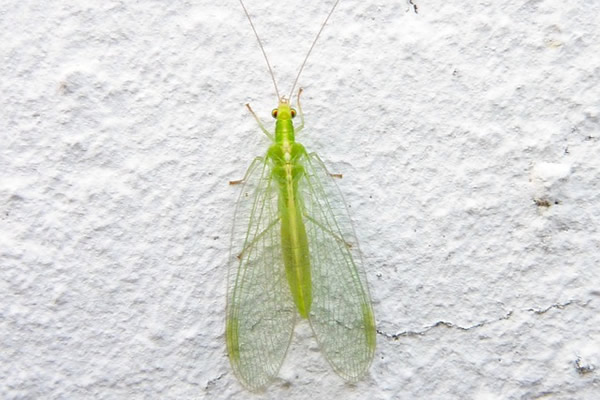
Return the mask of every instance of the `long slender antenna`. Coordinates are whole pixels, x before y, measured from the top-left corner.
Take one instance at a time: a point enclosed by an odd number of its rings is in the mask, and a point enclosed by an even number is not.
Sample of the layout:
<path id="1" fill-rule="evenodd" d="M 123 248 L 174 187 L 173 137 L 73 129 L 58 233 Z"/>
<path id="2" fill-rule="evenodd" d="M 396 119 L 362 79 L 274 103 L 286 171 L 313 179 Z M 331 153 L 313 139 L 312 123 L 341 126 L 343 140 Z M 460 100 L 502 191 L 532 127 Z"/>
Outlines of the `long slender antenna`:
<path id="1" fill-rule="evenodd" d="M 294 90 L 297 83 L 309 56 L 311 53 L 325 26 L 329 19 L 333 13 L 340 0 L 336 0 L 334 4 L 329 13 L 324 21 L 313 42 L 311 46 L 302 63 L 296 78 L 293 84 L 291 89 L 289 98 L 291 99 L 293 95 Z"/>
<path id="2" fill-rule="evenodd" d="M 275 89 L 279 102 L 281 102 L 281 98 L 276 82 L 273 71 L 270 64 L 263 46 L 250 16 L 242 0 L 239 1 L 249 21 L 253 31 L 255 35 L 265 60 L 270 74 L 274 85 Z M 314 42 L 313 45 L 314 47 Z"/>

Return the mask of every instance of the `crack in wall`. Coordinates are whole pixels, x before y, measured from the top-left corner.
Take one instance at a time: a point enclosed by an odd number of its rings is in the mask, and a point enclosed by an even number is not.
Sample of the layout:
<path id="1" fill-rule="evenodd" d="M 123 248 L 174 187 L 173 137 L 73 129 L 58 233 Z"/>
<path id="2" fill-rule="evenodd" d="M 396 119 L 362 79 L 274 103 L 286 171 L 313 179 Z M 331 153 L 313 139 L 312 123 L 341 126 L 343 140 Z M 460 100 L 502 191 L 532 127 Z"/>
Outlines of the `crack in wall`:
<path id="1" fill-rule="evenodd" d="M 544 309 L 538 309 L 530 308 L 525 311 L 527 311 L 532 312 L 536 314 L 543 314 L 551 310 L 556 308 L 561 310 L 568 306 L 572 304 L 576 304 L 582 306 L 580 307 L 585 307 L 589 304 L 591 300 L 586 301 L 588 302 L 584 302 L 577 300 L 570 300 L 566 302 L 554 304 Z"/>
<path id="2" fill-rule="evenodd" d="M 457 329 L 463 331 L 468 331 L 474 329 L 493 323 L 508 319 L 513 315 L 513 311 L 509 311 L 506 315 L 494 320 L 489 320 L 483 321 L 473 325 L 466 327 L 461 326 L 447 321 L 438 321 L 431 325 L 420 331 L 405 331 L 394 334 L 390 334 L 377 329 L 377 333 L 389 339 L 397 340 L 401 337 L 406 337 L 423 336 L 429 331 L 435 328 L 442 326 L 451 329 Z"/>
<path id="3" fill-rule="evenodd" d="M 222 373 L 217 377 L 209 380 L 206 385 L 205 388 L 205 390 L 209 390 L 212 386 L 216 385 L 217 382 L 224 376 L 225 376 L 225 373 Z"/>
<path id="4" fill-rule="evenodd" d="M 408 12 L 412 5 L 413 11 L 414 9 L 415 14 L 418 14 L 418 5 L 414 3 L 414 0 L 408 0 L 407 3 L 408 7 L 406 12 Z"/>
<path id="5" fill-rule="evenodd" d="M 491 324 L 510 319 L 514 312 L 512 309 L 504 315 L 496 319 L 490 320 L 485 320 L 470 326 L 465 327 L 451 322 L 440 320 L 431 325 L 430 325 L 419 331 L 414 331 L 408 330 L 393 334 L 378 329 L 377 333 L 387 339 L 394 340 L 398 340 L 402 337 L 410 337 L 423 336 L 431 330 L 440 327 L 445 327 L 449 329 L 456 329 L 462 331 L 468 331 L 482 327 Z M 585 302 L 573 299 L 566 302 L 553 304 L 544 309 L 529 308 L 522 311 L 526 312 L 530 312 L 538 315 L 543 314 L 553 309 L 561 310 L 571 305 L 578 305 L 585 308 L 592 300 L 589 300 Z"/>

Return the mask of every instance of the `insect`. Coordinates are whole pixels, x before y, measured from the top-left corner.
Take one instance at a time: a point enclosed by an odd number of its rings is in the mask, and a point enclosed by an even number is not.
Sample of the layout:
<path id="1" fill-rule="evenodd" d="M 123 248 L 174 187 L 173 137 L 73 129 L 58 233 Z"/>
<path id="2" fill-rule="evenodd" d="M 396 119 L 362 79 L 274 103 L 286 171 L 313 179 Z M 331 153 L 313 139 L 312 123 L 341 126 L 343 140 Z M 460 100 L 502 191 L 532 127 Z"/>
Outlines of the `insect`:
<path id="1" fill-rule="evenodd" d="M 264 156 L 255 158 L 242 180 L 229 182 L 244 185 L 236 207 L 233 227 L 226 314 L 226 344 L 233 371 L 243 385 L 253 391 L 265 386 L 276 376 L 285 357 L 297 319 L 307 319 L 315 335 L 322 353 L 337 374 L 348 381 L 355 382 L 364 375 L 373 360 L 376 341 L 375 320 L 357 241 L 342 195 L 320 158 L 295 140 L 295 134 L 304 129 L 304 117 L 300 103 L 301 88 L 298 92 L 296 112 L 287 97 L 281 97 L 265 51 L 243 1 L 239 0 L 257 39 L 272 78 L 279 104 L 271 113 L 276 120 L 274 133 L 269 132 L 250 106 L 246 105 L 261 129 L 272 143 Z M 290 99 L 309 55 L 325 25 L 338 4 L 337 0 L 322 25 L 303 62 L 290 92 Z M 294 128 L 293 118 L 300 117 L 300 124 Z"/>

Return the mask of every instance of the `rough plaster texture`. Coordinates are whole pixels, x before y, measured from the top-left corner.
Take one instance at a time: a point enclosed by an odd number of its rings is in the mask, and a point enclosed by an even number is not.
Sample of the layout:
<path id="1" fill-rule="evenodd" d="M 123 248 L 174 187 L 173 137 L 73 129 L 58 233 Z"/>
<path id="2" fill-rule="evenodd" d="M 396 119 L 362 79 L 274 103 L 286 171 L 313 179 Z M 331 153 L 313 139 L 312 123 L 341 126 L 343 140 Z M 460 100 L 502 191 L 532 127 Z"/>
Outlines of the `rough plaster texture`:
<path id="1" fill-rule="evenodd" d="M 1 9 L 0 215 L 0 399 L 418 399 L 600 399 L 600 323 L 599 312 L 600 126 L 600 3 L 596 1 L 417 1 L 418 15 L 402 1 L 342 0 L 301 78 L 308 127 L 298 139 L 322 156 L 332 171 L 345 174 L 339 185 L 347 200 L 363 250 L 380 332 L 375 360 L 366 379 L 353 386 L 346 384 L 326 365 L 306 324 L 300 324 L 279 377 L 263 394 L 249 394 L 234 380 L 225 351 L 223 330 L 229 233 L 238 189 L 227 182 L 241 177 L 252 158 L 263 153 L 268 143 L 242 104 L 250 102 L 265 121 L 275 104 L 273 90 L 252 33 L 237 1 L 60 1 L 9 1 Z M 288 88 L 330 2 L 284 2 L 247 0 L 283 91 Z"/>

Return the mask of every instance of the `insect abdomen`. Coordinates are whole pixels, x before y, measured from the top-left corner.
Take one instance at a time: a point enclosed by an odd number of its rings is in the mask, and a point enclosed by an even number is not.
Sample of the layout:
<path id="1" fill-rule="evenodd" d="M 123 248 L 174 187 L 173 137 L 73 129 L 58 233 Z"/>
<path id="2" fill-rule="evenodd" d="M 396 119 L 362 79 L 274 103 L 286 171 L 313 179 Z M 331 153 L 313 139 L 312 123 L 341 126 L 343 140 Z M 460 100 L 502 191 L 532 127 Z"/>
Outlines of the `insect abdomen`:
<path id="1" fill-rule="evenodd" d="M 298 195 L 297 182 L 304 173 L 304 169 L 297 161 L 296 152 L 305 150 L 302 146 L 294 143 L 293 156 L 282 154 L 280 149 L 271 153 L 272 157 L 281 153 L 281 157 L 276 156 L 273 160 L 275 164 L 273 172 L 279 185 L 279 209 L 281 224 L 281 236 L 282 252 L 286 275 L 295 304 L 299 313 L 303 318 L 307 318 L 312 302 L 312 285 L 309 249 L 306 230 L 303 220 L 301 199 Z M 301 148 L 295 148 L 296 144 Z"/>

